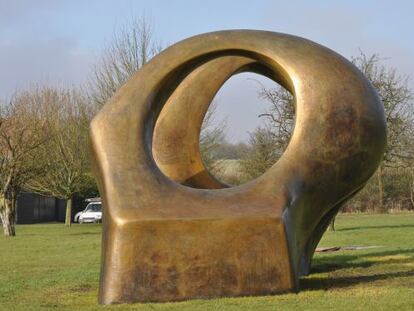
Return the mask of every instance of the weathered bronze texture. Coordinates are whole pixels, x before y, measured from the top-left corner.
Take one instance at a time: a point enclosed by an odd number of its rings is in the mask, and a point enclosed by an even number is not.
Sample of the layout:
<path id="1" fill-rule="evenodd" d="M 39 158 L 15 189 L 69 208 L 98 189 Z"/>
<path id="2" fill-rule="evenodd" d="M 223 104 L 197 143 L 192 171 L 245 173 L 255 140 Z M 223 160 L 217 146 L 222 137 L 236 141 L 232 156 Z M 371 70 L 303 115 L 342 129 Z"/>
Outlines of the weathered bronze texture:
<path id="1" fill-rule="evenodd" d="M 350 62 L 334 52 L 313 42 L 294 36 L 263 31 L 236 30 L 210 33 L 190 38 L 172 46 L 155 57 L 133 76 L 104 107 L 91 123 L 92 150 L 97 178 L 104 208 L 102 267 L 99 300 L 103 304 L 142 301 L 165 301 L 226 296 L 273 294 L 299 289 L 299 276 L 308 273 L 314 251 L 324 231 L 342 203 L 361 189 L 378 166 L 382 156 L 386 138 L 386 129 L 383 107 L 372 85 Z M 240 186 L 230 187 L 216 180 L 206 169 L 201 159 L 198 143 L 201 124 L 205 113 L 216 92 L 229 77 L 245 70 L 267 76 L 286 88 L 294 95 L 296 103 L 296 122 L 291 140 L 281 159 L 259 178 Z"/>

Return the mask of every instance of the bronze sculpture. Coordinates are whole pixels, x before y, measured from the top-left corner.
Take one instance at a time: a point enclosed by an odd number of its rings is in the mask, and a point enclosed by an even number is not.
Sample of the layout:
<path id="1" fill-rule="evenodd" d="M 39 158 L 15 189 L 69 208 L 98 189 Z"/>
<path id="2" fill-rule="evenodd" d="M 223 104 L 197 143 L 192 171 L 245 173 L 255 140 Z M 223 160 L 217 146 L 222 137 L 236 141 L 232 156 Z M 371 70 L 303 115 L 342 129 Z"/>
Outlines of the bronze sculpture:
<path id="1" fill-rule="evenodd" d="M 350 62 L 334 52 L 311 41 L 284 34 L 261 31 L 236 30 L 210 33 L 190 38 L 170 47 L 151 60 L 122 87 L 91 123 L 91 136 L 95 170 L 104 207 L 102 265 L 99 301 L 103 304 L 142 301 L 171 301 L 195 298 L 269 294 L 298 290 L 300 276 L 308 273 L 314 251 L 331 218 L 336 214 L 341 204 L 362 188 L 379 164 L 385 145 L 386 129 L 383 107 L 372 85 Z M 208 173 L 201 160 L 198 144 L 199 131 L 204 114 L 218 89 L 232 75 L 244 71 L 251 71 L 267 76 L 285 87 L 296 97 L 296 124 L 291 140 L 281 159 L 259 178 L 237 187 L 230 187 L 218 181 Z"/>

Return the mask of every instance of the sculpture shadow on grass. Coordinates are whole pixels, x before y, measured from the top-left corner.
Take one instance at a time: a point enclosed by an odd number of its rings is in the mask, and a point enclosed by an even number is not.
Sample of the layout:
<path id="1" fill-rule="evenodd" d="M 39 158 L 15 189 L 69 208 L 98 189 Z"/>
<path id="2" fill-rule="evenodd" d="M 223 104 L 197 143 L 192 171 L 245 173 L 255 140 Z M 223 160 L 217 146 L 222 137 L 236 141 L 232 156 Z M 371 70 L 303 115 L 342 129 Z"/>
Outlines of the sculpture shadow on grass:
<path id="1" fill-rule="evenodd" d="M 384 280 L 389 280 L 414 276 L 414 270 L 406 267 L 398 268 L 402 271 L 389 271 L 388 265 L 397 265 L 414 264 L 414 249 L 403 249 L 401 250 L 391 250 L 375 252 L 371 252 L 359 254 L 355 252 L 352 254 L 333 254 L 318 256 L 314 261 L 314 265 L 312 268 L 312 273 L 322 273 L 326 272 L 331 273 L 328 277 L 310 277 L 301 279 L 301 286 L 302 290 L 306 290 L 335 289 L 349 287 L 359 284 L 367 284 L 373 282 Z M 376 271 L 381 271 L 381 273 L 375 272 Z M 357 272 L 353 271 L 355 268 Z"/>
<path id="2" fill-rule="evenodd" d="M 414 225 L 402 224 L 400 225 L 389 225 L 371 226 L 370 225 L 364 226 L 358 226 L 354 227 L 340 228 L 336 230 L 338 231 L 347 231 L 362 230 L 381 229 L 397 229 L 410 228 L 414 228 Z"/>
<path id="3" fill-rule="evenodd" d="M 301 284 L 302 290 L 323 290 L 338 289 L 350 287 L 360 284 L 366 284 L 378 281 L 386 280 L 390 280 L 400 278 L 406 278 L 414 276 L 414 270 L 404 271 L 385 273 L 376 274 L 368 275 L 347 276 L 331 278 L 315 278 L 305 279 L 301 280 Z"/>

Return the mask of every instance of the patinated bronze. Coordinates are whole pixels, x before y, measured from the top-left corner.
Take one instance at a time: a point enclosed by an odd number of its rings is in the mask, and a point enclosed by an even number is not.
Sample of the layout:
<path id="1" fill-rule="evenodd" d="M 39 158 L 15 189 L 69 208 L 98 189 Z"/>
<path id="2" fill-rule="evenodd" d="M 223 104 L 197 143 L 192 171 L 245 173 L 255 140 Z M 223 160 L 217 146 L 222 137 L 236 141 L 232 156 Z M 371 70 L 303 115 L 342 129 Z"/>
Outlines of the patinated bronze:
<path id="1" fill-rule="evenodd" d="M 92 121 L 91 134 L 95 170 L 104 207 L 102 266 L 99 300 L 102 304 L 142 301 L 165 301 L 228 296 L 273 294 L 299 289 L 299 277 L 308 273 L 315 248 L 327 226 L 343 202 L 360 190 L 377 168 L 382 156 L 386 138 L 386 128 L 383 107 L 373 87 L 355 66 L 336 53 L 311 41 L 284 34 L 262 31 L 237 30 L 209 33 L 190 38 L 170 47 L 151 60 L 128 81 Z M 243 71 L 255 72 L 267 76 L 282 85 L 294 95 L 296 103 L 295 128 L 290 142 L 281 159 L 259 178 L 237 187 L 230 187 L 216 180 L 207 170 L 202 162 L 198 143 L 201 124 L 205 113 L 216 92 L 229 77 Z"/>

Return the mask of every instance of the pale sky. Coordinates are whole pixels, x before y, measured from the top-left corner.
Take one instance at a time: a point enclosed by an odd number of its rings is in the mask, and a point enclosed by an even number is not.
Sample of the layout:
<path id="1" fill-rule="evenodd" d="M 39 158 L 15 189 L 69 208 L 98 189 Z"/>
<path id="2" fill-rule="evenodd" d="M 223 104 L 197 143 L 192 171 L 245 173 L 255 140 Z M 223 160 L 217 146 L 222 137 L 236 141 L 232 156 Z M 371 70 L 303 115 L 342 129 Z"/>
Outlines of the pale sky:
<path id="1" fill-rule="evenodd" d="M 288 33 L 304 37 L 326 46 L 348 58 L 359 53 L 359 48 L 367 53 L 377 53 L 387 58 L 386 63 L 397 68 L 398 72 L 412 77 L 410 84 L 414 88 L 414 1 L 351 1 L 314 1 L 226 0 L 216 1 L 202 0 L 149 0 L 145 1 L 111 0 L 0 0 L 0 99 L 8 99 L 16 89 L 27 87 L 36 83 L 48 83 L 74 87 L 85 82 L 106 43 L 110 40 L 116 28 L 125 25 L 131 18 L 145 16 L 154 26 L 154 36 L 165 45 L 174 43 L 187 37 L 206 32 L 227 29 L 260 29 Z M 228 138 L 233 141 L 246 140 L 248 133 L 261 123 L 256 116 L 266 108 L 266 104 L 257 99 L 257 85 L 247 73 L 231 79 L 217 95 L 219 118 L 226 118 L 228 123 Z"/>

